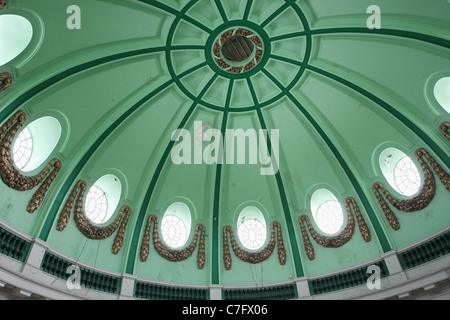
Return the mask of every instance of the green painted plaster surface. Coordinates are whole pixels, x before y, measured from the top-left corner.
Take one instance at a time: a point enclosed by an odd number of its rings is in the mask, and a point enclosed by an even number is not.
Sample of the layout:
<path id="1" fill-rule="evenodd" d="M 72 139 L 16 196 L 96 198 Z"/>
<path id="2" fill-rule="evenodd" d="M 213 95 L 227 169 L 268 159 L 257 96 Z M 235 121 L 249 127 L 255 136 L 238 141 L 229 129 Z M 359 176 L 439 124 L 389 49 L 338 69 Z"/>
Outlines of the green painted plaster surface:
<path id="1" fill-rule="evenodd" d="M 33 25 L 33 37 L 27 48 L 15 59 L 0 67 L 0 72 L 10 72 L 14 79 L 13 85 L 0 94 L 0 122 L 4 122 L 17 110 L 26 111 L 28 124 L 43 116 L 54 116 L 61 124 L 61 138 L 50 156 L 61 160 L 62 168 L 37 212 L 31 214 L 25 211 L 34 191 L 18 192 L 0 182 L 0 219 L 29 235 L 46 241 L 53 249 L 89 265 L 119 273 L 129 273 L 143 279 L 189 284 L 257 285 L 332 272 L 371 260 L 392 249 L 398 249 L 425 238 L 450 224 L 448 212 L 449 195 L 438 179 L 434 200 L 423 211 L 408 213 L 395 211 L 401 226 L 397 232 L 390 227 L 372 191 L 372 184 L 379 181 L 390 188 L 378 165 L 379 154 L 386 148 L 395 147 L 413 158 L 416 148 L 426 148 L 448 173 L 450 145 L 437 128 L 441 122 L 450 121 L 450 116 L 429 93 L 440 74 L 449 76 L 449 27 L 450 5 L 447 1 L 433 0 L 431 5 L 422 1 L 376 1 L 382 11 L 382 30 L 369 30 L 365 24 L 370 15 L 366 11 L 373 1 L 356 1 L 191 0 L 177 1 L 127 0 L 119 1 L 81 0 L 76 3 L 81 9 L 81 30 L 69 30 L 65 24 L 70 15 L 65 11 L 74 1 L 64 0 L 52 1 L 16 0 L 10 2 L 0 13 L 22 15 Z M 261 164 L 174 164 L 170 152 L 177 142 L 171 139 L 174 129 L 185 129 L 195 138 L 195 121 L 224 133 L 226 129 L 279 129 L 279 170 L 276 175 L 260 175 Z M 129 205 L 132 211 L 122 249 L 115 255 L 111 253 L 114 236 L 103 240 L 89 240 L 81 234 L 72 217 L 64 232 L 55 230 L 59 214 L 77 180 L 84 179 L 90 186 L 105 174 L 113 174 L 121 180 L 122 192 L 118 207 Z M 331 190 L 343 207 L 347 196 L 355 199 L 370 230 L 372 240 L 366 244 L 357 227 L 351 241 L 339 248 L 324 248 L 312 241 L 316 257 L 312 262 L 306 256 L 298 218 L 302 213 L 311 217 L 310 202 L 312 194 L 321 187 Z M 196 252 L 185 261 L 171 262 L 160 257 L 151 245 L 147 262 L 140 261 L 140 249 L 148 216 L 155 213 L 161 220 L 170 203 L 184 201 L 191 210 L 193 227 L 201 222 L 206 228 L 206 262 L 203 269 L 197 269 Z M 249 204 L 260 208 L 268 227 L 272 221 L 280 221 L 287 255 L 286 265 L 279 265 L 276 250 L 268 260 L 257 264 L 244 263 L 232 252 L 232 269 L 226 270 L 223 261 L 223 227 L 228 224 L 235 228 L 240 211 Z M 264 46 L 263 57 L 256 67 L 246 73 L 232 74 L 219 68 L 212 58 L 212 45 L 224 30 L 237 27 L 249 28 L 259 35 Z M 206 148 L 211 142 L 205 140 L 200 147 Z M 29 174 L 38 174 L 43 165 Z"/>

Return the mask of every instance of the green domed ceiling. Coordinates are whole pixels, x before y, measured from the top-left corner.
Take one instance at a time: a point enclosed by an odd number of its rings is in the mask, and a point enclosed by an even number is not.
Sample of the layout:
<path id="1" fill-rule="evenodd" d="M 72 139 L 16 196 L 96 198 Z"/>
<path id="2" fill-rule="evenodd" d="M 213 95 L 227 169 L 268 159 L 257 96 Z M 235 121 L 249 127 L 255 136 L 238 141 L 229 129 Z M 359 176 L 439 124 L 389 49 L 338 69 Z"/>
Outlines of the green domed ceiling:
<path id="1" fill-rule="evenodd" d="M 282 282 L 295 278 L 322 275 L 379 258 L 383 253 L 408 246 L 449 226 L 449 146 L 447 124 L 450 116 L 432 92 L 437 80 L 450 76 L 450 5 L 449 1 L 331 0 L 286 1 L 282 0 L 182 0 L 62 1 L 8 0 L 0 15 L 24 16 L 32 25 L 34 35 L 23 53 L 0 67 L 2 88 L 0 95 L 0 122 L 2 126 L 2 150 L 9 148 L 18 128 L 8 121 L 21 111 L 20 129 L 41 118 L 50 116 L 60 121 L 60 139 L 41 166 L 29 172 L 12 169 L 11 157 L 2 154 L 2 179 L 22 181 L 16 187 L 0 182 L 0 219 L 25 234 L 45 241 L 54 251 L 96 268 L 169 283 L 200 285 L 247 285 Z M 206 163 L 193 163 L 198 151 L 204 152 L 214 139 L 204 134 L 220 132 L 224 138 L 227 129 L 267 130 L 269 140 L 258 138 L 258 147 L 272 146 L 272 164 L 277 166 L 274 174 L 260 174 L 267 163 Z M 412 196 L 401 195 L 386 181 L 379 156 L 389 147 L 411 157 L 421 175 L 421 190 Z M 82 215 L 83 202 L 77 202 L 100 178 L 110 175 L 120 182 L 116 209 L 107 223 L 94 223 Z M 190 226 L 184 246 L 171 250 L 156 228 L 158 239 L 152 228 L 173 204 L 182 202 L 188 207 Z M 343 219 L 339 231 L 330 236 L 319 229 L 311 209 L 312 196 L 320 189 L 327 189 L 341 205 Z M 268 232 L 259 250 L 244 249 L 236 230 L 242 209 L 256 207 Z M 191 133 L 192 163 L 175 164 L 172 151 L 181 145 L 174 133 L 179 128 Z M 375 3 L 381 10 L 381 30 L 367 27 L 373 13 L 366 10 Z M 19 192 L 32 182 L 28 177 L 38 176 L 35 186 Z M 32 214 L 28 203 L 37 193 Z M 40 174 L 50 162 L 49 171 Z"/>

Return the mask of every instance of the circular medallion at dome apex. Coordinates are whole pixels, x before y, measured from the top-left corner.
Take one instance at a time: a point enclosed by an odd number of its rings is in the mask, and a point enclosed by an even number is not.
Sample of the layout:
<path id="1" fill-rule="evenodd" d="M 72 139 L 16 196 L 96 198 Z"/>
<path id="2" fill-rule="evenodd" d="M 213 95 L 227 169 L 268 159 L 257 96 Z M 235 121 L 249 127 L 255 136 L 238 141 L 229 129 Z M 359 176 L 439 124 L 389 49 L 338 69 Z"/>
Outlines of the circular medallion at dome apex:
<path id="1" fill-rule="evenodd" d="M 262 42 L 259 36 L 254 32 L 245 28 L 237 27 L 223 32 L 214 43 L 213 50 L 213 56 L 214 60 L 219 67 L 228 72 L 237 74 L 247 72 L 254 68 L 261 60 L 264 51 Z"/>
<path id="2" fill-rule="evenodd" d="M 182 11 L 186 16 L 179 16 L 173 21 L 168 36 L 167 66 L 172 76 L 181 78 L 175 84 L 191 99 L 208 108 L 221 111 L 228 109 L 234 112 L 244 112 L 261 108 L 283 98 L 290 89 L 297 85 L 305 71 L 305 66 L 311 53 L 311 36 L 302 31 L 310 29 L 306 24 L 306 18 L 296 2 L 287 1 L 277 10 L 258 23 L 251 20 L 249 13 L 242 12 L 243 19 L 229 20 L 225 18 L 221 23 L 206 20 L 195 24 L 198 28 L 194 29 L 185 22 L 190 15 L 193 7 L 198 11 L 205 6 L 205 12 L 209 2 L 198 2 L 194 1 L 186 4 Z M 241 36 L 249 40 L 254 46 L 253 50 L 248 50 L 250 55 L 241 61 L 233 61 L 225 57 L 223 53 L 224 45 L 231 36 Z M 192 56 L 192 60 L 187 62 L 186 54 Z M 285 32 L 290 32 L 288 37 L 282 37 Z M 194 39 L 190 45 L 186 39 Z M 198 81 L 198 86 L 192 83 Z M 187 66 L 194 66 L 190 70 Z M 183 50 L 179 49 L 182 45 Z"/>

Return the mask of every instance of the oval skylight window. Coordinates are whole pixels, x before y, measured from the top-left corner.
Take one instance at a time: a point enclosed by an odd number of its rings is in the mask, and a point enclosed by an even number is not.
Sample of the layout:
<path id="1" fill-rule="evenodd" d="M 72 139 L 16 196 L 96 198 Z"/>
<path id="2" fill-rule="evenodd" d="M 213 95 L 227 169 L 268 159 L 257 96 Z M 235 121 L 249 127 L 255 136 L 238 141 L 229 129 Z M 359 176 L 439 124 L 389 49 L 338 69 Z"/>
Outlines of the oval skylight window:
<path id="1" fill-rule="evenodd" d="M 338 232 L 341 228 L 344 222 L 344 217 L 342 208 L 339 202 L 332 192 L 326 189 L 317 189 L 313 194 L 311 198 L 311 210 L 313 218 L 315 222 L 321 231 L 327 234 L 334 234 Z"/>
<path id="2" fill-rule="evenodd" d="M 0 54 L 0 67 L 11 61 L 24 51 L 32 39 L 33 31 L 31 23 L 24 17 L 16 15 L 4 14 L 6 15 L 0 15 Z"/>
<path id="3" fill-rule="evenodd" d="M 27 127 L 21 131 L 18 136 L 13 146 L 13 160 L 15 165 L 18 169 L 23 170 L 29 162 L 31 158 L 31 156 L 33 145 L 33 140 L 30 131 Z"/>
<path id="4" fill-rule="evenodd" d="M 238 221 L 238 236 L 240 241 L 245 248 L 252 250 L 257 250 L 261 248 L 264 244 L 266 240 L 267 234 L 266 225 L 264 217 L 261 211 L 257 207 L 253 206 L 248 206 L 242 210 L 239 216 Z"/>
<path id="5" fill-rule="evenodd" d="M 405 196 L 411 196 L 415 194 L 420 190 L 422 183 L 421 177 L 417 167 L 410 157 L 401 151 L 395 148 L 388 148 L 380 154 L 379 164 L 384 176 L 392 188 L 399 193 Z"/>
<path id="6" fill-rule="evenodd" d="M 61 136 L 61 126 L 58 120 L 48 116 L 37 119 L 24 128 L 18 135 L 14 142 L 12 151 L 12 156 L 15 166 L 20 170 L 24 172 L 29 172 L 35 170 L 45 162 L 51 154 L 58 143 Z"/>
<path id="7" fill-rule="evenodd" d="M 118 205 L 121 194 L 121 184 L 119 179 L 115 175 L 109 174 L 98 179 L 88 192 L 85 199 L 85 214 L 89 220 L 97 224 L 102 224 L 107 222 L 113 215 Z"/>
<path id="8" fill-rule="evenodd" d="M 161 224 L 161 232 L 163 240 L 167 245 L 174 249 L 179 248 L 185 245 L 188 239 L 191 226 L 191 213 L 189 207 L 185 203 L 181 202 L 175 202 L 168 207 L 163 217 Z"/>
<path id="9" fill-rule="evenodd" d="M 434 87 L 434 92 L 433 92 L 436 99 L 443 108 L 449 113 L 450 113 L 450 77 L 443 77 L 437 81 Z"/>

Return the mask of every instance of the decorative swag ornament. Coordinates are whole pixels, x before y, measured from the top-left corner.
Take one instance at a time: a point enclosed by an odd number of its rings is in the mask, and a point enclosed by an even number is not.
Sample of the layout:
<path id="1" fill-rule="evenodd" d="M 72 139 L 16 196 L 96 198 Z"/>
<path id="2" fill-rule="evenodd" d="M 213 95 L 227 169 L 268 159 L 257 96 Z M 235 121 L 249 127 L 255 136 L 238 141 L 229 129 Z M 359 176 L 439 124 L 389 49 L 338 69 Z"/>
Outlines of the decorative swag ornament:
<path id="1" fill-rule="evenodd" d="M 126 206 L 123 206 L 115 220 L 110 225 L 103 227 L 99 227 L 92 224 L 86 217 L 84 213 L 84 197 L 87 186 L 86 182 L 80 180 L 71 193 L 63 209 L 60 214 L 57 226 L 57 231 L 63 231 L 67 225 L 71 214 L 72 209 L 75 203 L 74 217 L 77 227 L 84 235 L 90 239 L 101 240 L 108 238 L 119 228 L 119 230 L 116 236 L 113 244 L 112 253 L 117 254 L 121 248 L 123 243 L 123 239 L 127 224 L 131 211 L 130 207 Z"/>
<path id="2" fill-rule="evenodd" d="M 27 208 L 28 212 L 32 213 L 37 210 L 43 201 L 48 190 L 61 168 L 61 162 L 57 159 L 53 159 L 38 175 L 31 177 L 23 176 L 15 167 L 11 156 L 12 150 L 12 143 L 17 133 L 26 121 L 26 114 L 22 111 L 18 111 L 0 127 L 0 175 L 4 183 L 9 186 L 9 187 L 19 191 L 26 191 L 31 190 L 41 184 L 41 185 L 32 198 Z"/>
<path id="3" fill-rule="evenodd" d="M 441 124 L 439 128 L 441 132 L 446 138 L 448 140 L 450 140 L 450 134 L 449 130 L 450 128 L 450 124 L 449 122 L 445 122 Z"/>
<path id="4" fill-rule="evenodd" d="M 301 215 L 299 218 L 305 249 L 309 259 L 314 261 L 315 255 L 314 250 L 303 222 L 306 222 L 309 232 L 313 238 L 318 244 L 328 248 L 337 248 L 347 243 L 353 236 L 355 228 L 355 222 L 351 207 L 353 207 L 360 232 L 363 238 L 366 242 L 370 242 L 371 240 L 370 230 L 365 222 L 356 201 L 350 197 L 345 199 L 345 205 L 348 215 L 347 225 L 342 232 L 335 236 L 328 237 L 317 233 L 311 223 L 307 215 Z"/>
<path id="5" fill-rule="evenodd" d="M 394 230 L 398 230 L 400 227 L 399 221 L 384 199 L 379 191 L 380 190 L 392 206 L 399 210 L 407 212 L 412 212 L 421 210 L 429 204 L 435 195 L 436 185 L 434 175 L 429 167 L 422 157 L 425 157 L 447 190 L 450 191 L 450 176 L 435 160 L 425 149 L 420 148 L 414 153 L 423 170 L 425 179 L 422 187 L 418 195 L 410 199 L 402 200 L 395 198 L 382 184 L 378 182 L 373 185 L 373 190 L 389 223 Z"/>
<path id="6" fill-rule="evenodd" d="M 8 88 L 12 83 L 12 78 L 11 74 L 5 72 L 0 74 L 0 93 Z M 0 1 L 0 11 L 2 8 L 1 6 L 2 4 Z"/>
<path id="7" fill-rule="evenodd" d="M 230 238 L 233 251 L 238 258 L 246 262 L 253 263 L 259 263 L 264 261 L 270 257 L 276 245 L 275 240 L 275 228 L 276 230 L 277 236 L 278 258 L 281 265 L 284 265 L 286 262 L 286 254 L 284 246 L 280 223 L 276 221 L 271 223 L 271 236 L 269 242 L 265 248 L 257 252 L 251 252 L 241 249 L 237 243 L 234 234 L 232 227 L 228 225 L 224 227 L 223 232 L 223 254 L 224 262 L 226 270 L 230 270 L 232 263 L 228 239 L 228 233 L 230 234 Z"/>
<path id="8" fill-rule="evenodd" d="M 144 237 L 141 247 L 140 259 L 143 263 L 147 260 L 149 253 L 149 249 L 151 226 L 153 222 L 153 242 L 155 249 L 160 256 L 170 261 L 176 262 L 185 260 L 191 256 L 196 247 L 199 233 L 201 232 L 197 257 L 197 265 L 199 269 L 203 269 L 205 262 L 205 226 L 201 224 L 196 225 L 192 242 L 185 248 L 181 250 L 174 250 L 169 248 L 162 243 L 159 236 L 158 225 L 158 217 L 152 214 L 148 219 L 147 225 L 145 230 Z"/>

